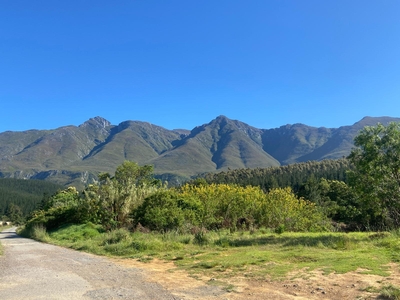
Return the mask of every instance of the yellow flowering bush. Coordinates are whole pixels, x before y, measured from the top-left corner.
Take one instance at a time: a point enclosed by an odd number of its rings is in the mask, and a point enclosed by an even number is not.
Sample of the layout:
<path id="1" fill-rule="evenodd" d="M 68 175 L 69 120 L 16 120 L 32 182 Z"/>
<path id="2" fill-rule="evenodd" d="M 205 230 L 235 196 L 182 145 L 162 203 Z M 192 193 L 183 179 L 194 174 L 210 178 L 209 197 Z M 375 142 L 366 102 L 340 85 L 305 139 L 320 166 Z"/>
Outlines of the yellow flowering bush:
<path id="1" fill-rule="evenodd" d="M 188 197 L 197 198 L 201 204 L 201 207 L 198 211 L 198 219 L 201 226 L 209 229 L 218 228 L 229 228 L 234 229 L 238 226 L 244 225 L 248 225 L 254 221 L 253 216 L 257 201 L 261 201 L 265 196 L 262 190 L 257 187 L 243 187 L 235 185 L 225 184 L 220 184 L 200 185 L 196 186 L 187 184 L 180 188 L 180 192 L 183 197 Z"/>
<path id="2" fill-rule="evenodd" d="M 180 188 L 181 195 L 198 199 L 201 204 L 201 209 L 198 210 L 198 219 L 202 227 L 209 228 L 227 228 L 234 229 L 238 227 L 245 226 L 266 227 L 274 230 L 289 231 L 309 231 L 326 230 L 329 226 L 329 222 L 325 215 L 321 212 L 315 204 L 301 198 L 297 198 L 290 188 L 279 188 L 271 190 L 269 193 L 265 193 L 258 187 L 249 186 L 245 187 L 230 184 L 188 185 L 188 184 Z"/>
<path id="3" fill-rule="evenodd" d="M 278 231 L 314 231 L 327 230 L 329 226 L 329 222 L 327 218 L 314 203 L 297 197 L 288 186 L 287 188 L 279 188 L 273 189 L 265 195 L 264 201 L 258 203 L 258 208 L 256 214 L 257 225 L 274 229 Z"/>

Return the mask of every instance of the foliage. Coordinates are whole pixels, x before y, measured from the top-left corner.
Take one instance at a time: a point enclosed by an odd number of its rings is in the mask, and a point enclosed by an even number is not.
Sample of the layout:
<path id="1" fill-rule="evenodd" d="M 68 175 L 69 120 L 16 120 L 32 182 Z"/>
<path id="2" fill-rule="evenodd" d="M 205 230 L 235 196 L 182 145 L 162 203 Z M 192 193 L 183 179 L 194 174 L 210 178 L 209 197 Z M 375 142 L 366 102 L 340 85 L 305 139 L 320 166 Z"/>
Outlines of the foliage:
<path id="1" fill-rule="evenodd" d="M 100 174 L 98 183 L 90 185 L 80 194 L 73 187 L 58 192 L 42 203 L 42 209 L 35 212 L 27 223 L 27 227 L 38 225 L 44 226 L 50 230 L 69 223 L 80 224 L 89 222 L 102 225 L 104 229 L 109 231 L 120 228 L 132 230 L 138 226 L 144 226 L 149 230 L 164 232 L 177 230 L 181 232 L 190 232 L 194 234 L 196 239 L 204 239 L 203 235 L 209 230 L 228 229 L 232 231 L 264 227 L 276 232 L 330 230 L 326 216 L 333 209 L 327 210 L 324 206 L 327 201 L 320 200 L 312 202 L 297 196 L 290 187 L 282 188 L 275 188 L 268 191 L 263 190 L 258 186 L 230 184 L 208 184 L 206 179 L 198 178 L 190 184 L 186 184 L 180 187 L 168 189 L 152 176 L 152 166 L 139 166 L 133 162 L 126 161 L 117 168 L 114 177 L 107 173 Z M 326 180 L 321 182 L 318 186 L 325 186 L 323 197 L 330 199 L 324 194 L 331 193 L 330 184 Z M 309 192 L 313 187 L 310 182 L 304 189 Z"/>
<path id="2" fill-rule="evenodd" d="M 75 224 L 91 222 L 102 225 L 105 229 L 110 230 L 114 228 L 129 228 L 132 224 L 132 213 L 143 201 L 148 196 L 160 189 L 164 189 L 163 185 L 152 177 L 152 167 L 148 166 L 139 167 L 135 162 L 126 161 L 122 165 L 118 167 L 113 178 L 108 173 L 104 173 L 99 176 L 100 181 L 96 184 L 90 185 L 80 194 L 73 186 L 60 191 L 42 201 L 40 208 L 32 213 L 27 223 L 27 231 L 31 230 L 34 226 L 42 226 L 50 230 L 69 223 Z"/>
<path id="3" fill-rule="evenodd" d="M 5 215 L 9 221 L 11 221 L 13 224 L 18 225 L 22 224 L 24 220 L 23 219 L 23 214 L 21 208 L 13 203 L 10 203 L 7 207 L 5 214 Z"/>
<path id="4" fill-rule="evenodd" d="M 350 174 L 350 184 L 354 187 L 363 203 L 365 222 L 371 226 L 378 228 L 400 227 L 400 123 L 391 123 L 386 127 L 381 124 L 374 126 L 368 126 L 363 129 L 355 139 L 355 144 L 358 148 L 353 149 L 349 157 L 350 161 L 354 164 L 355 168 Z"/>
<path id="5" fill-rule="evenodd" d="M 57 240 L 65 240 L 74 242 L 88 240 L 93 239 L 101 235 L 104 231 L 101 225 L 96 225 L 90 222 L 83 224 L 79 225 L 71 224 L 66 224 L 58 228 L 50 233 L 53 238 Z"/>
<path id="6" fill-rule="evenodd" d="M 145 198 L 163 187 L 159 181 L 155 180 L 152 176 L 152 166 L 139 166 L 134 162 L 127 161 L 120 165 L 117 169 L 114 177 L 107 173 L 100 174 L 98 184 L 89 186 L 84 192 L 84 197 L 80 206 L 79 212 L 83 220 L 101 224 L 108 230 L 116 228 L 128 227 L 132 225 L 131 212 L 140 206 Z"/>
<path id="7" fill-rule="evenodd" d="M 361 224 L 363 219 L 362 214 L 362 205 L 359 200 L 353 189 L 346 184 L 345 182 L 336 180 L 326 180 L 324 177 L 318 180 L 313 176 L 310 177 L 305 184 L 301 186 L 297 194 L 302 197 L 314 203 L 330 218 L 334 221 L 340 223 L 345 223 L 348 230 L 349 229 L 355 229 L 354 226 L 361 230 Z"/>
<path id="8" fill-rule="evenodd" d="M 220 184 L 209 184 L 192 185 L 186 184 L 178 190 L 184 198 L 189 198 L 196 199 L 199 204 L 196 208 L 195 212 L 200 226 L 207 229 L 212 229 L 225 228 L 236 229 L 239 218 L 246 222 L 252 222 L 255 207 L 255 203 L 264 197 L 264 193 L 258 188 L 254 187 L 241 187 L 236 185 Z"/>
<path id="9" fill-rule="evenodd" d="M 144 200 L 143 204 L 139 207 L 135 213 L 135 218 L 136 222 L 152 230 L 161 231 L 166 231 L 176 229 L 182 229 L 184 225 L 188 223 L 193 225 L 197 224 L 196 216 L 195 212 L 199 209 L 200 205 L 197 201 L 188 197 L 182 197 L 176 190 L 158 190 L 155 194 L 151 195 Z"/>
<path id="10" fill-rule="evenodd" d="M 302 199 L 298 199 L 292 192 L 290 188 L 280 189 L 274 189 L 266 194 L 260 188 L 251 186 L 243 187 L 235 185 L 222 184 L 198 185 L 191 185 L 187 184 L 179 189 L 183 197 L 189 197 L 198 199 L 200 205 L 196 211 L 197 218 L 201 227 L 208 229 L 228 228 L 233 231 L 239 228 L 266 227 L 275 229 L 282 228 L 286 230 L 300 231 L 315 230 L 319 229 L 324 230 L 328 229 L 327 220 L 315 205 Z"/>
<path id="11" fill-rule="evenodd" d="M 64 187 L 44 180 L 28 180 L 9 178 L 0 178 L 0 216 L 7 215 L 6 211 L 10 209 L 9 206 L 12 204 L 18 206 L 21 211 L 23 219 L 24 218 L 29 215 L 33 210 L 37 209 L 41 201 L 49 195 L 51 195 Z"/>
<path id="12" fill-rule="evenodd" d="M 77 205 L 79 196 L 78 197 L 78 192 L 75 187 L 69 187 L 56 193 L 51 197 L 47 199 L 47 201 L 43 203 L 43 210 L 47 210 L 51 208 L 72 207 L 76 206 Z"/>
<path id="13" fill-rule="evenodd" d="M 70 187 L 66 189 L 61 191 L 60 191 L 55 194 L 44 204 L 44 208 L 33 212 L 30 217 L 26 224 L 26 227 L 28 231 L 35 227 L 41 226 L 50 230 L 54 229 L 64 224 L 69 223 L 75 223 L 80 222 L 78 211 L 79 195 L 77 191 L 74 187 Z"/>
<path id="14" fill-rule="evenodd" d="M 297 193 L 302 185 L 312 176 L 317 180 L 324 178 L 328 180 L 332 180 L 347 181 L 346 172 L 352 168 L 350 161 L 346 159 L 341 159 L 337 160 L 326 160 L 318 162 L 314 161 L 299 163 L 277 167 L 246 169 L 242 169 L 230 170 L 217 173 L 208 173 L 203 176 L 208 183 L 214 183 L 237 184 L 241 186 L 258 186 L 266 192 L 274 188 L 283 187 L 291 187 L 294 192 Z"/>
<path id="15" fill-rule="evenodd" d="M 265 200 L 259 203 L 256 210 L 256 216 L 255 218 L 258 226 L 261 227 L 273 228 L 280 233 L 284 231 L 325 231 L 329 229 L 329 222 L 325 215 L 320 211 L 316 204 L 297 197 L 291 190 L 290 188 L 279 188 L 272 190 L 266 194 Z"/>

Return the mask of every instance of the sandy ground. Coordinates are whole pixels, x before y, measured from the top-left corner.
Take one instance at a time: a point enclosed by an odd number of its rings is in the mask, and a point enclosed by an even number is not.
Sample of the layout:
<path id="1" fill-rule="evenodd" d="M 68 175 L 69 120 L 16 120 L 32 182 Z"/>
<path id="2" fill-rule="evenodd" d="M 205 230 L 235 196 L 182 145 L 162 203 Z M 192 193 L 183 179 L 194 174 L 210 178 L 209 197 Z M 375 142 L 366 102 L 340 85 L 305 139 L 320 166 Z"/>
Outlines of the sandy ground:
<path id="1" fill-rule="evenodd" d="M 169 291 L 183 299 L 189 300 L 198 299 L 214 300 L 218 299 L 235 300 L 248 300 L 271 299 L 281 300 L 298 299 L 333 299 L 337 300 L 348 299 L 384 299 L 378 297 L 378 294 L 366 291 L 374 287 L 378 288 L 384 285 L 391 284 L 396 286 L 400 286 L 400 275 L 398 266 L 395 264 L 390 265 L 391 272 L 391 276 L 387 277 L 361 274 L 362 271 L 343 274 L 334 274 L 324 275 L 320 272 L 290 274 L 288 277 L 291 278 L 296 274 L 297 279 L 293 280 L 277 281 L 263 280 L 253 280 L 246 278 L 235 277 L 227 280 L 227 283 L 233 285 L 233 291 L 226 293 L 222 293 L 213 295 L 202 292 L 205 283 L 212 285 L 213 278 L 192 278 L 184 271 L 177 268 L 173 263 L 164 261 L 154 260 L 145 263 L 129 259 L 113 259 L 112 261 L 123 266 L 144 269 L 148 280 L 160 284 Z"/>

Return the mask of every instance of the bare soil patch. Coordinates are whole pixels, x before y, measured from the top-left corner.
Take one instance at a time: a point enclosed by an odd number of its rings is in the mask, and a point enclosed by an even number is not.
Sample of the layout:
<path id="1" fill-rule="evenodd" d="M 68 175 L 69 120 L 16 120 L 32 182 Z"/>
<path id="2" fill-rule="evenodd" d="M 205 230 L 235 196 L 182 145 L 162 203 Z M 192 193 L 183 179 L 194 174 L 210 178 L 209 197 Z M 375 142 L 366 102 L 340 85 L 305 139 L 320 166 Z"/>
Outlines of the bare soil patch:
<path id="1" fill-rule="evenodd" d="M 299 299 L 331 299 L 335 300 L 352 299 L 379 299 L 378 293 L 371 291 L 373 287 L 378 288 L 384 285 L 391 284 L 395 286 L 400 286 L 400 277 L 399 266 L 396 264 L 390 264 L 390 276 L 386 277 L 374 275 L 368 275 L 362 273 L 366 270 L 360 270 L 343 274 L 338 274 L 332 273 L 327 275 L 320 271 L 308 272 L 306 269 L 289 275 L 288 279 L 280 281 L 264 280 L 258 280 L 250 278 L 235 276 L 226 281 L 226 284 L 233 285 L 233 291 L 226 293 L 221 293 L 220 289 L 212 289 L 214 278 L 204 277 L 194 278 L 185 271 L 177 268 L 172 262 L 168 262 L 155 259 L 148 262 L 141 262 L 137 260 L 129 259 L 111 259 L 116 263 L 128 267 L 132 267 L 144 269 L 147 279 L 151 282 L 156 282 L 173 294 L 187 300 L 198 299 L 213 300 L 217 299 L 242 300 L 274 299 L 278 300 Z"/>

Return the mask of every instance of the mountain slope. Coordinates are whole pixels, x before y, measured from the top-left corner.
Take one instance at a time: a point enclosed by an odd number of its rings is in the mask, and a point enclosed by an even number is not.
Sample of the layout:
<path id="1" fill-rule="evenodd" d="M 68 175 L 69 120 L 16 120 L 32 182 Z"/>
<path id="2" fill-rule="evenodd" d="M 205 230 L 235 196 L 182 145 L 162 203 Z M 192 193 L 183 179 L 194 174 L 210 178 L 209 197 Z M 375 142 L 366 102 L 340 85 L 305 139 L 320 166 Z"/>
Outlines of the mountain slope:
<path id="1" fill-rule="evenodd" d="M 88 155 L 81 161 L 74 166 L 80 168 L 84 167 L 88 168 L 95 169 L 99 172 L 110 172 L 114 171 L 116 166 L 120 165 L 124 160 L 131 160 L 140 164 L 144 164 L 152 159 L 157 157 L 164 152 L 173 148 L 172 143 L 181 138 L 182 133 L 165 129 L 161 127 L 148 123 L 136 121 L 126 121 L 112 128 L 108 137 L 105 142 L 99 145 Z M 98 161 L 103 163 L 97 166 Z"/>
<path id="2" fill-rule="evenodd" d="M 332 134 L 330 138 L 324 143 L 313 151 L 298 158 L 296 162 L 302 162 L 312 160 L 334 159 L 343 157 L 348 156 L 351 150 L 354 146 L 354 139 L 360 130 L 367 126 L 373 126 L 379 123 L 386 125 L 391 122 L 400 122 L 400 118 L 380 117 L 373 118 L 371 117 L 366 117 L 361 120 L 350 126 L 343 126 L 332 130 Z"/>
<path id="3" fill-rule="evenodd" d="M 276 129 L 264 130 L 262 137 L 263 149 L 277 159 L 282 164 L 290 164 L 303 160 L 299 159 L 306 154 L 310 154 L 322 146 L 331 138 L 333 130 L 324 127 L 318 128 L 308 126 L 301 124 L 296 124 L 292 125 L 286 125 Z M 318 161 L 318 158 L 314 159 Z"/>
<path id="4" fill-rule="evenodd" d="M 279 162 L 262 149 L 261 138 L 262 131 L 239 121 L 234 121 L 229 119 L 224 116 L 220 116 L 207 124 L 197 127 L 172 150 L 151 161 L 158 173 L 174 173 L 187 176 L 229 168 L 252 168 L 259 167 L 278 166 Z"/>
<path id="5" fill-rule="evenodd" d="M 75 162 L 79 162 L 99 143 L 106 138 L 110 126 L 109 122 L 101 118 L 95 118 L 86 122 L 79 127 L 73 126 L 66 126 L 54 130 L 42 131 L 10 132 L 0 133 L 0 140 L 5 146 L 2 155 L 9 158 L 6 163 L 2 158 L 1 167 L 2 171 L 5 165 L 9 171 L 13 170 L 18 171 L 28 171 L 27 176 L 40 170 L 51 170 L 64 169 L 71 166 Z M 12 141 L 18 138 L 18 144 Z M 11 146 L 16 144 L 18 146 Z"/>
<path id="6" fill-rule="evenodd" d="M 305 161 L 340 158 L 349 154 L 353 145 L 353 139 L 364 126 L 372 126 L 378 123 L 386 124 L 393 121 L 400 122 L 400 118 L 382 117 L 378 118 L 366 117 L 352 125 L 336 128 L 312 127 L 302 124 L 287 125 L 272 129 L 258 129 L 242 122 L 220 116 L 210 122 L 196 127 L 191 131 L 183 129 L 171 130 L 142 121 L 125 121 L 116 126 L 101 117 L 95 117 L 78 126 L 66 126 L 50 130 L 32 130 L 21 132 L 0 132 L 0 177 L 49 179 L 62 184 L 84 185 L 94 180 L 99 172 L 113 172 L 117 166 L 125 160 L 132 160 L 142 164 L 154 164 L 155 174 L 187 178 L 197 174 L 227 169 L 269 167 Z"/>

